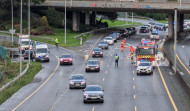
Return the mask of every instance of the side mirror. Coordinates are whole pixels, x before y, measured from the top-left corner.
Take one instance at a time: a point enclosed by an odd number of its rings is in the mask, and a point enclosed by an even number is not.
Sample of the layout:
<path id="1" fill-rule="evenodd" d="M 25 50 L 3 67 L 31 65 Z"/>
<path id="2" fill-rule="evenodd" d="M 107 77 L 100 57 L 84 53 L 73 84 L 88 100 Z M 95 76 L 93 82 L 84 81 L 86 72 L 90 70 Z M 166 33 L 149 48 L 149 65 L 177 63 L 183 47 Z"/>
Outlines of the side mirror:
<path id="1" fill-rule="evenodd" d="M 104 91 L 104 89 L 101 90 Z"/>

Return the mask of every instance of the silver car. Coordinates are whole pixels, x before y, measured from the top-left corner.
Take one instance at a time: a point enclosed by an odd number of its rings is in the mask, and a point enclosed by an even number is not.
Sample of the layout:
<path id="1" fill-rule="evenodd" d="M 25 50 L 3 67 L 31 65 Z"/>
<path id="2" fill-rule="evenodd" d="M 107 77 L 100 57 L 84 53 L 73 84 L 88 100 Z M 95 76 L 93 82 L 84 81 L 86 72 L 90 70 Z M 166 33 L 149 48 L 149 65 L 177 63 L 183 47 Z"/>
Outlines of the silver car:
<path id="1" fill-rule="evenodd" d="M 111 37 L 105 37 L 104 40 L 105 43 L 106 41 L 109 45 L 113 45 L 114 43 L 114 39 Z"/>
<path id="2" fill-rule="evenodd" d="M 142 62 L 138 65 L 140 66 L 137 66 L 137 75 L 144 73 L 145 74 L 153 74 L 153 67 L 150 62 Z"/>
<path id="3" fill-rule="evenodd" d="M 86 81 L 85 77 L 81 74 L 74 74 L 76 75 L 72 75 L 69 80 L 69 87 L 70 89 L 75 88 L 86 88 Z"/>
<path id="4" fill-rule="evenodd" d="M 103 103 L 104 101 L 104 96 L 103 92 L 104 90 L 100 87 L 102 86 L 96 85 L 89 85 L 82 91 L 84 91 L 83 96 L 83 101 L 84 103 L 91 102 L 99 102 Z"/>

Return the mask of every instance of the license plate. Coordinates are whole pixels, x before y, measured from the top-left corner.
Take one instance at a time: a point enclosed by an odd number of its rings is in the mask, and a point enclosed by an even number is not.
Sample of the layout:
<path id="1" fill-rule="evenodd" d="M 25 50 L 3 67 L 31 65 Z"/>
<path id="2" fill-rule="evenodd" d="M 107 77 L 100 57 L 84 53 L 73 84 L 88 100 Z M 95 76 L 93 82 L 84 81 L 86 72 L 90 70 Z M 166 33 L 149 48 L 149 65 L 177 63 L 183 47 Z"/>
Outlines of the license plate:
<path id="1" fill-rule="evenodd" d="M 67 62 L 69 61 L 65 61 L 63 62 Z"/>
<path id="2" fill-rule="evenodd" d="M 98 99 L 95 97 L 91 97 L 91 99 Z"/>
<path id="3" fill-rule="evenodd" d="M 91 70 L 94 70 L 94 68 L 91 68 Z"/>
<path id="4" fill-rule="evenodd" d="M 76 87 L 79 87 L 81 85 L 79 84 L 75 84 Z"/>

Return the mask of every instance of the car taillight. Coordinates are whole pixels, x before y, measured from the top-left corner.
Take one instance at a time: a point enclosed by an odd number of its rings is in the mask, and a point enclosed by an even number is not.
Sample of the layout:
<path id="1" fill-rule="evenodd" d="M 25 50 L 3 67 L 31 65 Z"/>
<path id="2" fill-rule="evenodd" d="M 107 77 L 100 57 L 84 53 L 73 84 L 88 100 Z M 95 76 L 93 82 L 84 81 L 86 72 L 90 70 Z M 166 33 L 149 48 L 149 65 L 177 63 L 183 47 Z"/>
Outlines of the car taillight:
<path id="1" fill-rule="evenodd" d="M 103 52 L 100 52 L 100 54 L 103 54 Z"/>
<path id="2" fill-rule="evenodd" d="M 146 30 L 143 31 L 146 32 Z"/>
<path id="3" fill-rule="evenodd" d="M 72 61 L 72 59 L 69 60 Z"/>
<path id="4" fill-rule="evenodd" d="M 87 82 L 82 81 L 84 82 L 81 82 L 81 84 L 85 84 Z"/>
<path id="5" fill-rule="evenodd" d="M 126 34 L 125 32 L 124 34 Z"/>
<path id="6" fill-rule="evenodd" d="M 70 84 L 74 84 L 74 82 L 70 82 Z"/>
<path id="7" fill-rule="evenodd" d="M 84 97 L 88 97 L 88 94 L 84 94 Z"/>

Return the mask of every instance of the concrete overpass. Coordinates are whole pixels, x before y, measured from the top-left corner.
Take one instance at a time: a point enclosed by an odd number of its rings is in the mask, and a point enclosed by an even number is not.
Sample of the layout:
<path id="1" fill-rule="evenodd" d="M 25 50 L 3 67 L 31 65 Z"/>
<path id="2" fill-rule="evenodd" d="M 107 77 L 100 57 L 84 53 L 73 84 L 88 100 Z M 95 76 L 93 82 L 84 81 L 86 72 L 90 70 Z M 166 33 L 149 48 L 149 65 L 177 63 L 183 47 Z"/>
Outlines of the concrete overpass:
<path id="1" fill-rule="evenodd" d="M 183 32 L 183 28 L 184 14 L 190 13 L 190 0 L 181 0 L 181 4 L 179 1 L 180 0 L 171 2 L 167 0 L 136 0 L 136 2 L 129 2 L 132 0 L 92 0 L 88 1 L 80 0 L 67 0 L 66 7 L 67 7 L 67 11 L 72 11 L 73 13 L 73 30 L 75 31 L 79 31 L 80 17 L 80 11 L 85 11 L 85 24 L 89 25 L 90 23 L 90 17 L 94 18 L 92 19 L 91 19 L 95 25 L 96 17 L 96 11 L 100 11 L 119 12 L 141 12 L 164 13 L 168 13 L 169 17 L 168 16 L 169 27 L 168 37 L 173 37 L 174 33 L 174 24 L 173 26 L 174 20 L 174 9 L 177 8 L 178 10 L 178 23 L 177 21 L 178 27 L 178 33 Z M 42 4 L 38 5 L 38 7 L 49 7 L 64 8 L 65 4 L 65 0 L 47 0 Z M 89 11 L 93 11 L 91 15 L 89 12 Z"/>

